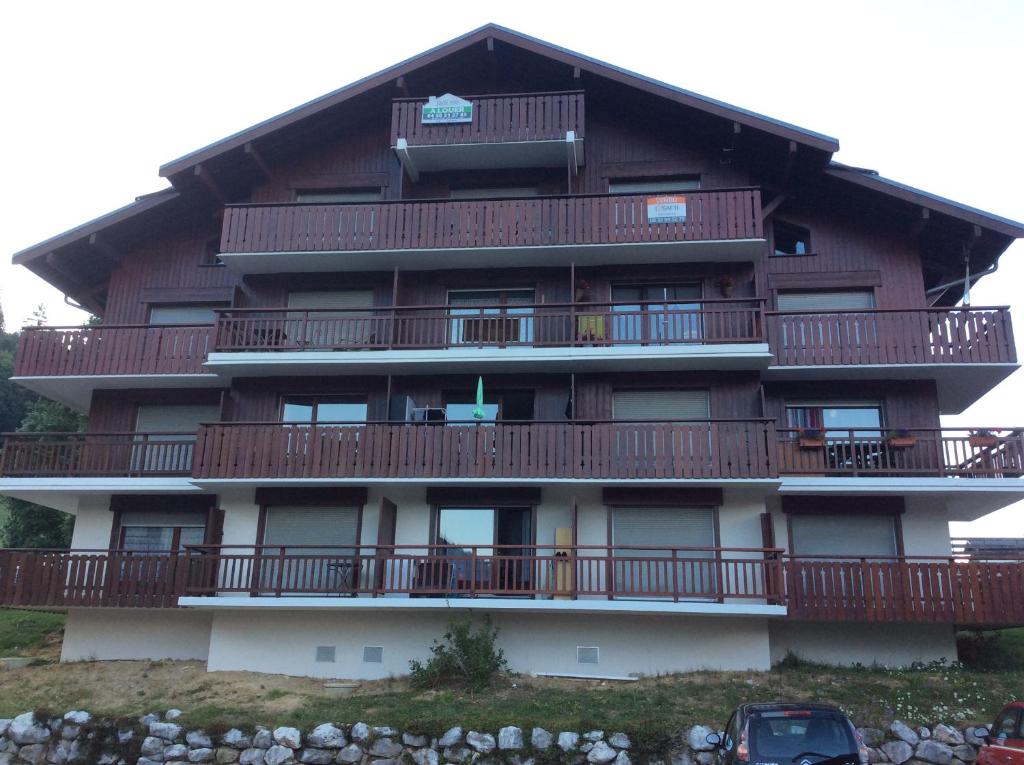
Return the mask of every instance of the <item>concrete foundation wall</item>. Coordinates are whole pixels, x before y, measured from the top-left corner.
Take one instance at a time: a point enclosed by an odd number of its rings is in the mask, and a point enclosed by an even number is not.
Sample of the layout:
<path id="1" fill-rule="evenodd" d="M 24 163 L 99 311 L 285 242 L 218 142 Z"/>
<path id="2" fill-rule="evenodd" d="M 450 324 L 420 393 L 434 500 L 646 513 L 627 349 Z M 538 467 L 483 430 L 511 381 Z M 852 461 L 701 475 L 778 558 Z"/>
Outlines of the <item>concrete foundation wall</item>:
<path id="1" fill-rule="evenodd" d="M 766 620 L 755 618 L 704 618 L 662 616 L 519 614 L 495 614 L 500 643 L 514 671 L 595 675 L 654 674 L 708 669 L 767 670 L 770 658 Z M 246 670 L 323 677 L 369 679 L 407 674 L 410 659 L 427 659 L 431 643 L 442 635 L 451 612 L 409 613 L 392 612 L 366 613 L 292 611 L 257 615 L 242 611 L 221 611 L 214 615 L 208 664 L 209 670 Z M 599 663 L 577 663 L 577 645 L 599 648 Z M 363 646 L 383 647 L 382 663 L 363 662 Z M 314 661 L 318 646 L 335 647 L 335 663 Z"/>
<path id="2" fill-rule="evenodd" d="M 802 659 L 831 665 L 876 664 L 887 666 L 904 666 L 917 662 L 928 662 L 944 659 L 952 661 L 957 659 L 955 633 L 952 625 L 885 624 L 793 622 L 778 620 L 769 625 L 772 664 L 783 659 L 790 651 Z"/>
<path id="3" fill-rule="evenodd" d="M 209 650 L 210 628 L 212 617 L 211 613 L 176 609 L 157 610 L 129 609 L 72 609 L 68 610 L 61 656 L 61 661 L 151 659 L 206 660 Z"/>

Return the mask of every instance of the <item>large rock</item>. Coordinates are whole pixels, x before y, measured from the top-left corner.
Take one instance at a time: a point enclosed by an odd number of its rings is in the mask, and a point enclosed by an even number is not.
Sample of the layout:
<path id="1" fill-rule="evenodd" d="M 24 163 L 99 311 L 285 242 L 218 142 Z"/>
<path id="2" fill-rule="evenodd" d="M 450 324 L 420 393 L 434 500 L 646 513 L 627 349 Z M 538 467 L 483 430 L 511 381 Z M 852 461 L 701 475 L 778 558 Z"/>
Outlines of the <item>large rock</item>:
<path id="1" fill-rule="evenodd" d="M 596 743 L 604 738 L 604 730 L 593 730 L 584 733 L 583 738 L 587 741 L 592 743 Z"/>
<path id="2" fill-rule="evenodd" d="M 885 735 L 883 731 L 877 728 L 858 728 L 857 731 L 860 735 L 865 746 L 870 747 L 879 747 L 885 740 Z"/>
<path id="3" fill-rule="evenodd" d="M 189 750 L 188 761 L 191 763 L 203 763 L 212 762 L 214 759 L 215 753 L 213 749 L 209 747 L 201 747 Z"/>
<path id="4" fill-rule="evenodd" d="M 350 736 L 353 741 L 360 742 L 366 741 L 370 736 L 371 732 L 369 726 L 362 722 L 358 722 L 350 729 Z"/>
<path id="5" fill-rule="evenodd" d="M 186 735 L 186 742 L 190 748 L 212 748 L 213 744 L 210 736 L 200 730 L 191 730 Z"/>
<path id="6" fill-rule="evenodd" d="M 244 750 L 240 753 L 239 760 L 239 765 L 263 765 L 266 750 L 260 748 L 252 747 Z"/>
<path id="7" fill-rule="evenodd" d="M 299 760 L 302 763 L 306 763 L 309 765 L 329 765 L 334 762 L 334 754 L 324 749 L 312 747 L 308 747 L 302 750 Z"/>
<path id="8" fill-rule="evenodd" d="M 286 745 L 275 744 L 266 751 L 263 761 L 264 765 L 289 765 L 295 762 L 294 757 L 294 749 Z"/>
<path id="9" fill-rule="evenodd" d="M 917 732 L 921 740 L 930 739 L 932 735 L 931 729 L 922 726 L 917 729 Z"/>
<path id="10" fill-rule="evenodd" d="M 609 744 L 618 749 L 628 749 L 631 745 L 631 741 L 628 735 L 623 732 L 615 732 L 608 739 Z"/>
<path id="11" fill-rule="evenodd" d="M 989 731 L 987 724 L 986 726 L 971 726 L 964 729 L 964 735 L 966 743 L 979 747 L 985 744 L 984 737 L 977 735 L 976 731 Z"/>
<path id="12" fill-rule="evenodd" d="M 558 747 L 565 752 L 575 751 L 578 745 L 579 737 L 577 733 L 573 732 L 561 732 L 558 734 L 557 743 Z"/>
<path id="13" fill-rule="evenodd" d="M 953 752 L 951 747 L 932 739 L 928 739 L 919 743 L 915 750 L 914 755 L 916 759 L 936 765 L 952 765 Z"/>
<path id="14" fill-rule="evenodd" d="M 920 741 L 919 735 L 903 722 L 895 719 L 890 726 L 890 731 L 897 738 L 913 747 L 917 746 Z"/>
<path id="15" fill-rule="evenodd" d="M 8 738 L 20 746 L 43 743 L 49 740 L 51 736 L 51 732 L 45 724 L 36 720 L 33 713 L 29 712 L 15 717 L 11 722 L 7 732 Z"/>
<path id="16" fill-rule="evenodd" d="M 713 751 L 704 751 L 702 752 L 697 752 L 695 756 L 695 762 L 699 765 L 714 765 L 716 759 L 716 753 Z"/>
<path id="17" fill-rule="evenodd" d="M 474 731 L 470 731 L 466 736 L 466 743 L 476 751 L 482 754 L 487 754 L 494 750 L 496 746 L 495 737 L 488 733 Z"/>
<path id="18" fill-rule="evenodd" d="M 552 734 L 544 728 L 534 727 L 531 732 L 531 745 L 533 749 L 541 751 L 549 749 L 553 742 Z"/>
<path id="19" fill-rule="evenodd" d="M 338 754 L 336 760 L 339 763 L 343 763 L 348 764 L 360 762 L 364 754 L 363 749 L 357 744 L 351 743 L 341 749 Z"/>
<path id="20" fill-rule="evenodd" d="M 4 718 L 0 720 L 0 737 L 6 736 L 12 722 L 12 718 Z"/>
<path id="21" fill-rule="evenodd" d="M 144 757 L 156 757 L 161 760 L 164 755 L 164 750 L 167 745 L 162 738 L 154 736 L 149 736 L 144 739 L 141 745 L 140 752 Z"/>
<path id="22" fill-rule="evenodd" d="M 165 761 L 184 760 L 187 758 L 189 749 L 188 746 L 179 743 L 165 746 L 163 750 L 163 758 Z M 159 742 L 162 742 L 162 739 L 154 739 Z"/>
<path id="23" fill-rule="evenodd" d="M 267 749 L 273 744 L 273 736 L 270 730 L 262 727 L 258 727 L 253 737 L 252 745 L 256 748 Z"/>
<path id="24" fill-rule="evenodd" d="M 439 765 L 439 757 L 437 751 L 428 747 L 412 749 L 410 755 L 415 765 Z"/>
<path id="25" fill-rule="evenodd" d="M 273 738 L 276 744 L 292 749 L 298 749 L 301 745 L 301 732 L 296 728 L 288 726 L 282 726 L 273 730 Z"/>
<path id="26" fill-rule="evenodd" d="M 868 761 L 869 765 L 878 765 L 878 763 L 888 762 L 886 755 L 879 749 L 874 747 L 866 747 L 868 755 Z"/>
<path id="27" fill-rule="evenodd" d="M 619 751 L 614 761 L 613 765 L 632 765 L 631 760 L 627 752 L 623 750 L 624 751 Z"/>
<path id="28" fill-rule="evenodd" d="M 398 742 L 389 737 L 382 737 L 374 741 L 370 747 L 369 754 L 374 757 L 391 759 L 399 756 L 403 749 L 402 745 Z"/>
<path id="29" fill-rule="evenodd" d="M 312 747 L 317 748 L 340 748 L 346 745 L 347 741 L 343 731 L 330 723 L 325 723 L 314 728 L 307 736 L 307 744 Z"/>
<path id="30" fill-rule="evenodd" d="M 177 719 L 181 717 L 183 713 L 182 710 L 175 708 L 171 708 L 166 711 L 164 715 L 164 719 L 168 721 L 172 721 Z"/>
<path id="31" fill-rule="evenodd" d="M 375 736 L 392 737 L 398 736 L 399 731 L 390 726 L 376 726 L 372 729 Z"/>
<path id="32" fill-rule="evenodd" d="M 429 746 L 429 739 L 426 735 L 418 734 L 414 734 L 406 732 L 402 734 L 402 741 L 405 746 L 413 748 L 421 748 Z"/>
<path id="33" fill-rule="evenodd" d="M 438 746 L 443 747 L 452 747 L 456 746 L 462 742 L 463 730 L 461 727 L 454 727 L 447 730 L 442 737 L 438 739 Z"/>
<path id="34" fill-rule="evenodd" d="M 957 746 L 965 743 L 964 735 L 958 730 L 952 726 L 940 723 L 933 728 L 932 733 L 932 739 L 938 742 L 952 746 Z"/>
<path id="35" fill-rule="evenodd" d="M 913 749 L 910 744 L 904 741 L 891 741 L 885 743 L 880 747 L 881 751 L 885 754 L 889 761 L 898 765 L 902 765 L 913 757 Z"/>
<path id="36" fill-rule="evenodd" d="M 442 753 L 446 761 L 457 763 L 464 763 L 473 759 L 474 755 L 474 751 L 468 747 L 462 746 L 458 747 L 446 747 Z"/>
<path id="37" fill-rule="evenodd" d="M 219 765 L 232 765 L 239 761 L 239 750 L 231 747 L 220 747 L 216 749 L 215 760 Z"/>
<path id="38" fill-rule="evenodd" d="M 92 719 L 92 715 L 89 712 L 81 710 L 74 710 L 66 713 L 63 717 L 64 721 L 78 725 L 82 725 L 87 723 Z"/>
<path id="39" fill-rule="evenodd" d="M 690 730 L 687 737 L 687 743 L 690 749 L 698 752 L 703 751 L 710 751 L 715 748 L 713 744 L 709 743 L 707 739 L 709 735 L 716 733 L 712 728 L 701 725 L 695 725 Z"/>
<path id="40" fill-rule="evenodd" d="M 598 740 L 587 755 L 587 761 L 595 765 L 604 765 L 614 760 L 617 756 L 617 752 L 603 740 Z"/>
<path id="41" fill-rule="evenodd" d="M 182 730 L 181 726 L 170 722 L 166 722 L 154 721 L 149 724 L 149 735 L 158 737 L 170 742 L 172 742 L 181 737 Z"/>
<path id="42" fill-rule="evenodd" d="M 504 750 L 517 750 L 522 749 L 524 744 L 523 733 L 519 727 L 511 726 L 507 726 L 499 729 L 498 740 L 498 748 Z"/>
<path id="43" fill-rule="evenodd" d="M 964 743 L 953 747 L 952 748 L 954 758 L 958 759 L 966 763 L 973 763 L 977 758 L 977 750 L 969 744 Z"/>
<path id="44" fill-rule="evenodd" d="M 252 747 L 252 738 L 237 728 L 231 728 L 221 738 L 222 743 L 227 746 L 237 749 L 242 750 Z"/>
<path id="45" fill-rule="evenodd" d="M 22 746 L 18 754 L 18 758 L 23 761 L 32 765 L 43 765 L 46 761 L 47 746 L 43 743 L 35 743 Z"/>

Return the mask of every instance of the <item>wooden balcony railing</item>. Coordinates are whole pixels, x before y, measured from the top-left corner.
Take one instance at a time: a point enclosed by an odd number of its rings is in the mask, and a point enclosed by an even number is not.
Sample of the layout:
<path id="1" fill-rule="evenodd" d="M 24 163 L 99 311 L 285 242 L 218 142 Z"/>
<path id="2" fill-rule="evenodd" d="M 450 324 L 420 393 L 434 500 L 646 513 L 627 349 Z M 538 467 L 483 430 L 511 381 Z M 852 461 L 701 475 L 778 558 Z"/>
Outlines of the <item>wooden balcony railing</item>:
<path id="1" fill-rule="evenodd" d="M 219 313 L 214 347 L 216 351 L 295 350 L 438 349 L 461 347 L 551 347 L 718 344 L 763 342 L 761 299 L 707 300 L 691 304 L 641 308 L 633 304 L 597 303 L 473 306 L 415 306 L 351 309 L 290 310 L 286 309 L 225 309 Z"/>
<path id="2" fill-rule="evenodd" d="M 220 252 L 227 254 L 427 250 L 617 244 L 667 243 L 672 242 L 757 239 L 763 238 L 759 189 L 747 189 L 688 192 L 686 222 L 650 223 L 647 217 L 647 195 L 586 195 L 487 200 L 403 201 L 362 204 L 251 204 L 226 206 Z"/>
<path id="3" fill-rule="evenodd" d="M 195 435 L 176 433 L 3 433 L 3 449 L 0 453 L 0 475 L 12 477 L 121 477 L 175 475 L 187 475 L 191 473 Z"/>
<path id="4" fill-rule="evenodd" d="M 1024 475 L 1024 430 L 933 428 L 905 429 L 861 429 L 779 429 L 777 467 L 780 474 L 874 476 L 917 476 L 975 478 L 1018 478 Z"/>
<path id="5" fill-rule="evenodd" d="M 800 312 L 765 312 L 769 341 L 778 366 L 893 364 L 1016 363 L 1016 353 L 1008 307 L 961 307 L 955 308 L 856 311 Z"/>
<path id="6" fill-rule="evenodd" d="M 464 97 L 473 104 L 473 122 L 450 124 L 423 124 L 421 118 L 426 99 L 397 99 L 392 102 L 391 147 L 397 145 L 398 139 L 403 138 L 412 146 L 564 140 L 567 132 L 574 131 L 577 139 L 583 139 L 585 130 L 584 95 L 582 91 L 497 95 Z"/>
<path id="7" fill-rule="evenodd" d="M 210 348 L 214 329 L 212 325 L 98 325 L 71 327 L 27 327 L 20 335 L 13 376 L 144 375 L 197 374 L 203 372 L 202 365 Z"/>
<path id="8" fill-rule="evenodd" d="M 776 438 L 773 425 L 767 421 L 720 420 L 697 422 L 618 422 L 406 423 L 320 423 L 316 424 L 258 423 L 225 423 L 204 425 L 199 432 L 193 475 L 199 479 L 266 478 L 622 478 L 767 478 L 776 475 L 771 452 Z"/>
<path id="9" fill-rule="evenodd" d="M 968 627 L 1024 625 L 1024 560 L 985 561 L 911 557 L 847 559 L 785 556 L 774 548 L 569 547 L 531 546 L 452 547 L 426 544 L 379 547 L 197 546 L 179 555 L 156 551 L 96 550 L 60 551 L 0 550 L 0 606 L 33 607 L 175 607 L 182 596 L 369 597 L 400 594 L 412 597 L 532 597 L 542 599 L 631 599 L 786 605 L 789 618 L 817 621 L 858 622 L 945 623 Z"/>
<path id="10" fill-rule="evenodd" d="M 1003 626 L 1024 624 L 1024 561 L 984 562 L 955 560 L 947 558 L 904 558 L 895 559 L 865 559 L 841 561 L 811 558 L 791 559 L 785 563 L 789 615 L 794 618 L 833 621 L 909 622 L 938 622 L 969 626 Z"/>

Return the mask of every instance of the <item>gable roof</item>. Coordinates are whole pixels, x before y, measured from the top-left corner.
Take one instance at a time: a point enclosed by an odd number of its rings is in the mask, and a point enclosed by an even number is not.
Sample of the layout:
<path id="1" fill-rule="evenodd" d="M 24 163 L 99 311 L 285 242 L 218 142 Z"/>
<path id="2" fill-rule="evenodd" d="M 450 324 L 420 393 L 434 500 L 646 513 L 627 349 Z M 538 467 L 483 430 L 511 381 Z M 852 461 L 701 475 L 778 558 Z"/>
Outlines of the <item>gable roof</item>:
<path id="1" fill-rule="evenodd" d="M 164 164 L 159 171 L 161 176 L 170 177 L 189 170 L 202 163 L 283 128 L 308 118 L 459 51 L 492 38 L 522 49 L 667 99 L 816 150 L 830 154 L 840 149 L 837 139 L 713 99 L 627 70 L 492 23 L 481 27 L 399 63 Z"/>

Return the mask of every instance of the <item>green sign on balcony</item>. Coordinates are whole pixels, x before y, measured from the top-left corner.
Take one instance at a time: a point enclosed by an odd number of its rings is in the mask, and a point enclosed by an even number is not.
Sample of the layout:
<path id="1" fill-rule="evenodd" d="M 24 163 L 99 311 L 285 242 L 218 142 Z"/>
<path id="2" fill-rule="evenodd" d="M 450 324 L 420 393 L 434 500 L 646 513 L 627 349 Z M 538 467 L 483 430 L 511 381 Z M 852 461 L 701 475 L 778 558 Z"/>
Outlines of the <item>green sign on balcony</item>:
<path id="1" fill-rule="evenodd" d="M 430 97 L 422 109 L 421 118 L 421 124 L 440 124 L 471 123 L 473 118 L 473 104 L 469 101 L 448 93 L 438 97 Z"/>

